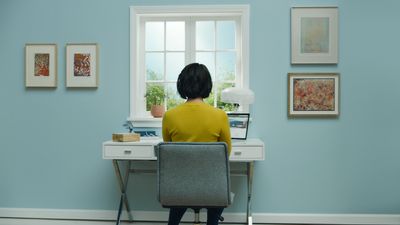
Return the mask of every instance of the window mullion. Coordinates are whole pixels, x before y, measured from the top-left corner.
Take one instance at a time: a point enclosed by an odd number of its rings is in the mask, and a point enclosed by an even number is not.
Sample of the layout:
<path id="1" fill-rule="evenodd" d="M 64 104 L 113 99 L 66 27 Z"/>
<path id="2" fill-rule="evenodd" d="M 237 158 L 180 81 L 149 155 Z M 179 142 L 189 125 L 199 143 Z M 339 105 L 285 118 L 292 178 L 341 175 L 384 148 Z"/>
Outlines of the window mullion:
<path id="1" fill-rule="evenodd" d="M 166 82 L 165 84 L 166 79 L 166 75 L 167 69 L 166 71 L 167 61 L 167 52 L 166 54 L 167 47 L 166 49 L 167 41 L 167 21 L 164 20 L 164 62 L 163 75 L 162 86 L 165 94 L 166 89 Z M 167 109 L 167 103 L 168 99 L 167 99 L 166 95 L 165 95 L 164 100 L 164 108 Z"/>
<path id="2" fill-rule="evenodd" d="M 164 47 L 163 51 L 164 55 L 164 59 L 163 57 L 164 62 L 163 73 L 163 78 L 162 82 L 164 83 L 166 79 L 166 56 L 167 58 L 166 54 L 167 50 L 166 52 L 167 47 L 166 49 L 167 42 L 166 44 L 167 34 L 166 35 L 167 31 L 167 25 L 166 27 L 167 21 L 164 20 Z"/>
<path id="3" fill-rule="evenodd" d="M 236 18 L 235 22 L 236 28 L 235 26 L 236 34 L 235 48 L 236 52 L 236 74 L 235 85 L 238 87 L 243 87 L 244 80 L 242 62 L 243 62 L 243 58 L 242 51 L 238 51 L 242 49 L 242 40 L 241 36 L 242 32 L 240 24 L 240 20 L 239 22 Z"/>
<path id="4" fill-rule="evenodd" d="M 217 107 L 218 92 L 217 71 L 217 22 L 218 21 L 214 20 L 214 66 L 215 64 L 214 68 L 215 82 L 214 80 L 215 85 L 214 92 L 214 107 Z"/>
<path id="5" fill-rule="evenodd" d="M 195 44 L 196 40 L 196 32 L 195 19 L 192 17 L 188 17 L 187 20 L 187 38 L 188 38 L 186 46 L 187 48 L 187 55 L 186 60 L 187 58 L 186 64 L 187 64 L 195 62 L 196 58 L 196 48 Z"/>

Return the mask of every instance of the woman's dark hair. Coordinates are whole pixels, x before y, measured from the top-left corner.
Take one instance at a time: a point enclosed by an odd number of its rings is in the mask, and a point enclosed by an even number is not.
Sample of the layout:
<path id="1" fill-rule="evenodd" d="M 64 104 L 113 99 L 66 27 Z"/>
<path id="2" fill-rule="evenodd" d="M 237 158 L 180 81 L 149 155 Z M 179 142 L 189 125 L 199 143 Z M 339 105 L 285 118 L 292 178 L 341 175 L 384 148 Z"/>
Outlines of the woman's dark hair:
<path id="1" fill-rule="evenodd" d="M 197 63 L 193 63 L 188 65 L 183 69 L 179 75 L 177 82 L 177 89 L 180 96 L 184 99 L 191 99 L 200 97 L 202 98 L 206 98 L 209 96 L 212 89 L 212 81 L 211 76 L 206 66 L 202 64 Z"/>

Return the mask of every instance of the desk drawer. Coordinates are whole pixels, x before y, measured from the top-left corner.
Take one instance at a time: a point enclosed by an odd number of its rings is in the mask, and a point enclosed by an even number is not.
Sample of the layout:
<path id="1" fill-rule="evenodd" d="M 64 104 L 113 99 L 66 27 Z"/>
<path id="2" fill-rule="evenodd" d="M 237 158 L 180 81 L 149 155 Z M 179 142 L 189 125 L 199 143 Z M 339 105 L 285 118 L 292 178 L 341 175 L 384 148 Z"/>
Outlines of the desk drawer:
<path id="1" fill-rule="evenodd" d="M 155 147 L 150 145 L 144 146 L 139 146 L 117 145 L 108 145 L 110 146 L 105 145 L 103 150 L 103 158 L 106 159 L 142 159 L 146 160 L 147 159 L 155 159 L 154 148 Z"/>
<path id="2" fill-rule="evenodd" d="M 239 160 L 237 161 L 246 160 L 264 160 L 264 154 L 263 147 L 261 146 L 233 146 L 232 149 L 230 156 L 230 160 L 232 161 Z"/>

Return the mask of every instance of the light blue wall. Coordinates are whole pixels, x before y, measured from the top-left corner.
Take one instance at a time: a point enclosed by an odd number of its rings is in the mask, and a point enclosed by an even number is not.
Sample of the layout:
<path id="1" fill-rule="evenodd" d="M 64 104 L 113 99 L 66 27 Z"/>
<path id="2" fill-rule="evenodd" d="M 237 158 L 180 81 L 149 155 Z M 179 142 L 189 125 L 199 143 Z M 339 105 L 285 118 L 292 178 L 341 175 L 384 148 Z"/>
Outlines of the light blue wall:
<path id="1" fill-rule="evenodd" d="M 392 0 L 341 0 L 333 1 L 317 0 L 301 1 L 279 0 L 220 0 L 169 0 L 123 0 L 119 1 L 95 0 L 35 0 L 0 0 L 0 208 L 115 209 L 117 205 L 118 189 L 111 162 L 101 159 L 101 143 L 111 138 L 111 133 L 123 131 L 122 125 L 129 112 L 129 6 L 149 4 L 251 4 L 250 57 L 251 87 L 256 92 L 256 102 L 251 109 L 253 120 L 249 136 L 259 137 L 266 142 L 266 160 L 256 164 L 253 208 L 253 212 L 282 213 L 400 213 L 400 148 L 398 143 L 400 131 L 400 103 L 399 72 L 400 32 L 398 28 L 400 1 Z M 339 27 L 340 58 L 338 66 L 291 66 L 290 61 L 290 6 L 318 6 L 335 5 L 339 7 L 340 20 Z M 287 119 L 287 72 L 312 72 L 340 72 L 340 116 L 336 119 Z M 65 89 L 65 43 L 90 43 L 100 44 L 100 85 L 97 90 Z M 25 43 L 56 43 L 58 47 L 58 70 L 59 80 L 57 89 L 25 89 L 24 84 L 24 47 Z M 131 195 L 138 200 L 132 207 L 137 210 L 161 210 L 156 201 L 154 176 L 143 175 L 133 178 L 141 184 L 129 190 Z M 233 181 L 233 188 L 237 195 L 236 203 L 228 210 L 237 212 L 245 210 L 245 179 L 236 177 Z M 146 194 L 137 195 L 140 190 Z"/>

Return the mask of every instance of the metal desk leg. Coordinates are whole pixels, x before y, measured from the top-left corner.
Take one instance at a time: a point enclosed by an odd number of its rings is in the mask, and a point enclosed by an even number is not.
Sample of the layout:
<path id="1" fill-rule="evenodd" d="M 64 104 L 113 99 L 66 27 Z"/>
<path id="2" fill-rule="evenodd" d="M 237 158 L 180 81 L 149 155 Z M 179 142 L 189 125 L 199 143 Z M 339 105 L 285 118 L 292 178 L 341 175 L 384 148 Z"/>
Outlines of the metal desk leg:
<path id="1" fill-rule="evenodd" d="M 253 224 L 251 212 L 251 204 L 252 190 L 253 176 L 254 166 L 254 162 L 247 162 L 247 179 L 248 191 L 247 208 L 247 223 L 248 225 L 252 225 Z"/>
<path id="2" fill-rule="evenodd" d="M 117 160 L 113 160 L 113 163 L 115 171 L 118 181 L 120 187 L 121 195 L 118 212 L 116 224 L 119 225 L 121 218 L 122 210 L 124 204 L 127 211 L 128 216 L 130 221 L 134 220 L 133 219 L 129 205 L 128 199 L 126 193 L 127 186 L 129 178 L 129 174 L 131 165 L 130 161 L 127 162 L 126 169 L 124 176 L 124 180 L 122 177 L 119 165 Z"/>

